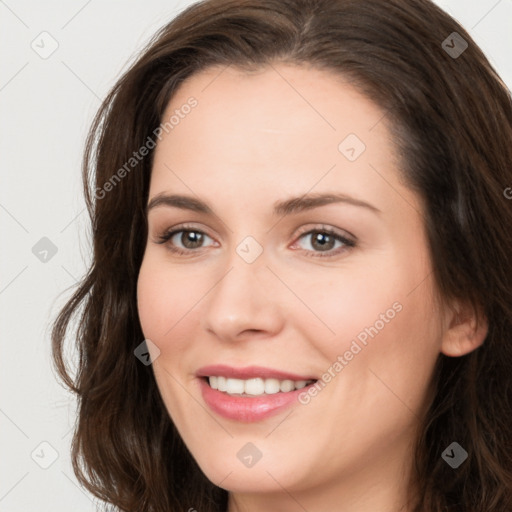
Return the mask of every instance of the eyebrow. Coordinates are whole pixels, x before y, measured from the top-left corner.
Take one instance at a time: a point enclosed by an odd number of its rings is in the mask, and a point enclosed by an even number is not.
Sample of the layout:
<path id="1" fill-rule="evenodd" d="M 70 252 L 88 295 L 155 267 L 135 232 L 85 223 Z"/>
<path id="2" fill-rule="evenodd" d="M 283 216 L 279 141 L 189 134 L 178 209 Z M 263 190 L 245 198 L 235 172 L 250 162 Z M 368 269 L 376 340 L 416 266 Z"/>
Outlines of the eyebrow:
<path id="1" fill-rule="evenodd" d="M 378 208 L 362 200 L 343 194 L 309 194 L 274 203 L 274 215 L 284 216 L 330 204 L 337 203 L 344 203 L 354 206 L 366 208 L 378 214 L 382 213 Z"/>
<path id="2" fill-rule="evenodd" d="M 299 197 L 294 197 L 286 200 L 275 202 L 273 206 L 273 214 L 276 216 L 286 216 L 330 204 L 337 203 L 343 203 L 368 209 L 377 214 L 383 213 L 378 208 L 362 200 L 343 194 L 307 194 Z M 157 207 L 163 206 L 174 207 L 188 210 L 209 215 L 214 215 L 213 209 L 207 203 L 193 197 L 185 195 L 170 195 L 162 193 L 153 197 L 147 206 L 147 212 Z"/>

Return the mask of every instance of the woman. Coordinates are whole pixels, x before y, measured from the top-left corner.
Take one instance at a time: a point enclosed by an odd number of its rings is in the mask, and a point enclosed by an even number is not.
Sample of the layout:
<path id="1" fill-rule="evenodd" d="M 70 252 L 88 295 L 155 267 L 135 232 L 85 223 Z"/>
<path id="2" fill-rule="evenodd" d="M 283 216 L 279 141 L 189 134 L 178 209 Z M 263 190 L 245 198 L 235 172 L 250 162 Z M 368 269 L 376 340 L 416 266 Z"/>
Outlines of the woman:
<path id="1" fill-rule="evenodd" d="M 54 324 L 53 345 L 57 369 L 79 400 L 79 418 L 73 445 L 74 469 L 81 482 L 100 499 L 125 511 L 289 511 L 512 511 L 512 391 L 511 366 L 512 270 L 510 266 L 512 214 L 506 191 L 512 182 L 512 101 L 505 86 L 463 27 L 427 0 L 258 0 L 213 0 L 191 6 L 161 30 L 105 100 L 91 131 L 84 160 L 85 194 L 93 224 L 94 258 L 89 272 Z M 70 320 L 81 310 L 81 322 L 76 337 L 80 357 L 77 376 L 72 379 L 63 360 L 63 343 Z"/>

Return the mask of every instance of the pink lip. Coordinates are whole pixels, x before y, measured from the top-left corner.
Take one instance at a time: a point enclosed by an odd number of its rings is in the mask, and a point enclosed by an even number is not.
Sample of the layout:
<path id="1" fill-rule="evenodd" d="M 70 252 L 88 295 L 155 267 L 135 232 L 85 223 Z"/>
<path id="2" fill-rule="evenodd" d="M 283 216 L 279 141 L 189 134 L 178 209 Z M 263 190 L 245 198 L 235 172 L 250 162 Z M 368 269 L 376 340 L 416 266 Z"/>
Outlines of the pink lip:
<path id="1" fill-rule="evenodd" d="M 221 376 L 246 380 L 247 379 L 260 377 L 261 379 L 274 378 L 280 380 L 291 380 L 295 381 L 306 380 L 317 380 L 317 377 L 309 375 L 310 376 L 299 376 L 299 375 L 259 366 L 252 366 L 241 368 L 230 367 L 230 366 L 220 364 L 216 365 L 211 365 L 200 368 L 196 373 L 198 377 Z"/>
<path id="2" fill-rule="evenodd" d="M 298 401 L 299 394 L 309 389 L 314 383 L 301 389 L 283 393 L 281 392 L 273 394 L 250 397 L 238 396 L 231 396 L 226 393 L 211 388 L 205 377 L 199 377 L 198 379 L 204 401 L 209 406 L 211 410 L 225 418 L 241 422 L 256 422 L 277 414 Z M 309 380 L 301 378 L 294 378 L 290 380 Z M 214 372 L 209 375 L 218 375 L 218 373 Z M 223 371 L 221 375 L 228 376 Z"/>
<path id="3" fill-rule="evenodd" d="M 313 376 L 303 376 L 259 366 L 252 366 L 240 368 L 231 367 L 223 364 L 204 366 L 196 372 L 200 385 L 202 395 L 204 400 L 211 410 L 226 418 L 242 422 L 252 422 L 259 421 L 278 413 L 287 407 L 298 402 L 298 397 L 300 393 L 307 391 L 312 384 L 301 389 L 284 393 L 280 392 L 273 394 L 250 397 L 238 396 L 232 396 L 210 387 L 206 377 L 213 376 L 221 376 L 231 378 L 245 379 L 255 378 L 299 381 L 318 380 Z"/>

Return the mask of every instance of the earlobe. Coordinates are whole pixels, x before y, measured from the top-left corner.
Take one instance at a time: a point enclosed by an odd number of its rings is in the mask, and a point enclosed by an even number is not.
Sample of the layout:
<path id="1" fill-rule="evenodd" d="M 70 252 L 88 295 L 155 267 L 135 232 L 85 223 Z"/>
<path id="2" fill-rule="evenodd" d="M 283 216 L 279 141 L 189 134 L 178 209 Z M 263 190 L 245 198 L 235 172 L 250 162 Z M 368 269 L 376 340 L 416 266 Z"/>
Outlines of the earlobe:
<path id="1" fill-rule="evenodd" d="M 445 356 L 458 357 L 468 354 L 483 344 L 488 332 L 488 322 L 484 315 L 480 312 L 476 312 L 469 304 L 461 308 L 460 306 L 451 312 L 448 325 L 443 334 L 442 340 L 441 351 Z"/>

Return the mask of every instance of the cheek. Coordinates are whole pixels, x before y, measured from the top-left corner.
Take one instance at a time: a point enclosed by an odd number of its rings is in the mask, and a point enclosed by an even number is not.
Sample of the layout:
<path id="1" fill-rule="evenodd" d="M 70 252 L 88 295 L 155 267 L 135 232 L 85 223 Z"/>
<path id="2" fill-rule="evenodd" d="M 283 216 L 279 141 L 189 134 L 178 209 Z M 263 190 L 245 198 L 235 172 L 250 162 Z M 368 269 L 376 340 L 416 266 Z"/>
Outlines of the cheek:
<path id="1" fill-rule="evenodd" d="M 285 307 L 282 301 L 278 305 L 283 311 L 290 324 L 299 329 L 302 337 L 312 343 L 323 353 L 327 360 L 333 361 L 341 353 L 349 349 L 352 340 L 359 338 L 362 342 L 370 338 L 367 331 L 376 324 L 379 332 L 386 330 L 398 315 L 405 294 L 401 290 L 409 290 L 408 283 L 404 281 L 403 276 L 397 276 L 396 271 L 382 272 L 374 261 L 358 268 L 354 265 L 348 268 L 317 268 L 305 273 L 298 273 L 292 268 L 281 271 L 280 276 L 293 291 L 295 295 L 289 294 L 289 301 Z M 369 267 L 377 270 L 368 271 Z M 271 293 L 268 300 L 273 300 Z"/>
<path id="2" fill-rule="evenodd" d="M 181 396 L 183 392 L 182 386 L 177 383 L 176 376 L 180 376 L 180 382 L 184 383 L 183 376 L 193 368 L 197 356 L 190 341 L 193 336 L 191 331 L 198 325 L 198 314 L 197 303 L 206 290 L 200 290 L 201 285 L 198 278 L 188 274 L 185 269 L 172 269 L 159 258 L 150 253 L 143 261 L 139 273 L 137 287 L 137 298 L 139 319 L 145 338 L 151 340 L 159 349 L 159 355 L 152 366 L 156 381 L 165 404 L 172 418 L 184 418 L 182 405 L 188 403 L 188 395 Z"/>
<path id="3" fill-rule="evenodd" d="M 139 318 L 143 332 L 146 338 L 153 339 L 159 338 L 159 334 L 165 327 L 166 318 L 162 314 L 166 302 L 170 297 L 170 293 L 168 297 L 167 290 L 160 279 L 153 264 L 145 258 L 140 268 L 137 285 L 137 303 Z"/>
<path id="4" fill-rule="evenodd" d="M 430 271 L 428 262 L 423 253 L 416 258 L 399 258 L 395 255 L 366 266 L 367 272 L 347 271 L 332 279 L 303 280 L 302 288 L 297 279 L 295 290 L 302 296 L 308 298 L 307 305 L 322 322 L 311 316 L 295 315 L 295 322 L 315 345 L 316 350 L 322 353 L 325 366 L 322 371 L 331 373 L 325 377 L 335 382 L 334 387 L 343 395 L 348 382 L 349 388 L 359 390 L 352 392 L 355 408 L 364 403 L 371 403 L 377 408 L 395 394 L 398 407 L 402 407 L 400 400 L 414 411 L 419 407 L 431 378 L 433 368 L 440 351 L 442 330 L 440 323 L 440 311 L 434 299 L 432 277 L 427 277 Z"/>
<path id="5" fill-rule="evenodd" d="M 342 315 L 338 324 L 339 330 L 348 334 L 340 336 L 335 350 L 330 350 L 331 362 L 342 356 L 341 364 L 337 367 L 341 376 L 335 379 L 336 393 L 353 406 L 348 409 L 359 410 L 363 425 L 367 425 L 366 434 L 371 437 L 374 433 L 371 426 L 377 416 L 383 429 L 385 425 L 393 428 L 404 427 L 411 418 L 411 410 L 418 414 L 422 410 L 435 363 L 439 355 L 441 335 L 437 311 L 432 303 L 430 285 L 426 283 L 413 293 L 409 293 L 410 287 L 396 288 L 392 294 L 386 293 L 375 294 L 372 301 L 360 296 L 361 301 L 352 300 L 351 309 Z M 346 396 L 347 388 L 351 392 Z"/>
<path id="6" fill-rule="evenodd" d="M 186 323 L 189 315 L 193 312 L 194 306 L 205 292 L 199 289 L 201 284 L 197 282 L 183 270 L 174 270 L 167 268 L 165 264 L 156 258 L 150 256 L 144 259 L 140 269 L 137 286 L 137 298 L 139 318 L 144 335 L 158 344 L 171 336 L 171 331 L 175 331 L 182 326 L 182 322 Z"/>

